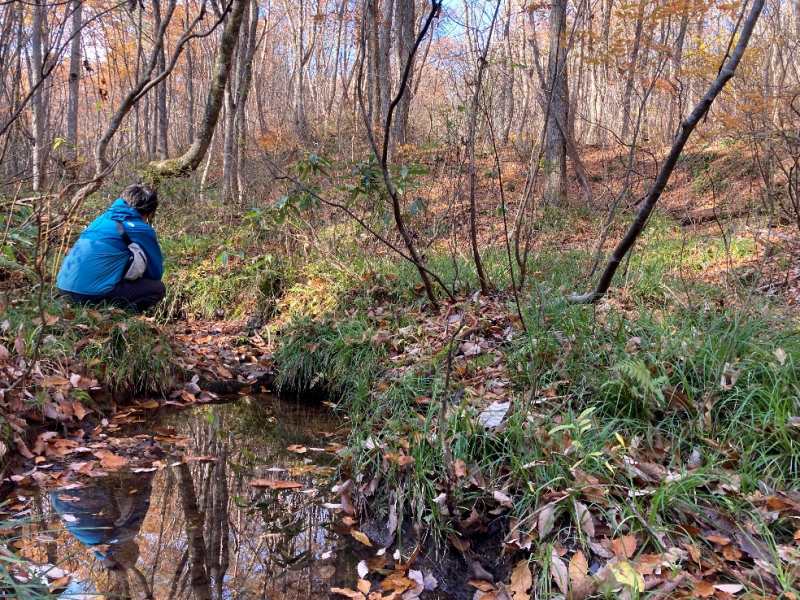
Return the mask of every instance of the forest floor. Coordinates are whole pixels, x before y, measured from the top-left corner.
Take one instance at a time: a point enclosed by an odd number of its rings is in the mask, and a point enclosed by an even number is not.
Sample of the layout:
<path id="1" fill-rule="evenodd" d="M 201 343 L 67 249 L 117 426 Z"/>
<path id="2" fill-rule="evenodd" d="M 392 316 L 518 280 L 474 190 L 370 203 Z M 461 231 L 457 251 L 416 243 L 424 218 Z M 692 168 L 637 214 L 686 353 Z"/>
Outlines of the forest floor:
<path id="1" fill-rule="evenodd" d="M 620 156 L 589 152 L 586 166 L 593 175 L 594 205 L 579 205 L 580 190 L 571 190 L 572 206 L 562 210 L 538 209 L 527 281 L 518 295 L 512 292 L 495 173 L 488 158 L 479 186 L 481 250 L 495 292 L 480 295 L 465 238 L 465 200 L 452 193 L 463 185 L 434 152 L 412 157 L 429 168 L 412 191 L 421 208 L 409 217 L 418 239 L 437 238 L 423 249 L 429 264 L 455 291 L 457 301 L 433 309 L 425 299 L 412 266 L 397 259 L 341 215 L 297 213 L 290 236 L 259 212 L 224 206 L 178 187 L 157 221 L 167 260 L 169 297 L 155 315 L 135 319 L 117 311 L 72 308 L 48 296 L 41 305 L 19 296 L 9 302 L 2 327 L 0 357 L 7 382 L 29 381 L 4 397 L 9 445 L 18 451 L 14 484 L 33 477 L 57 440 L 68 438 L 135 399 L 139 410 L 153 410 L 151 403 L 186 406 L 266 389 L 316 395 L 323 391 L 347 424 L 347 446 L 340 451 L 338 518 L 364 553 L 350 586 L 331 593 L 353 598 L 413 598 L 430 592 L 458 598 L 646 597 L 659 598 L 800 598 L 800 326 L 800 239 L 796 225 L 772 223 L 756 211 L 757 173 L 747 170 L 737 148 L 688 152 L 658 212 L 606 298 L 591 307 L 568 304 L 567 293 L 587 290 L 596 244 L 624 167 Z M 526 165 L 505 156 L 501 172 L 508 197 L 519 197 Z M 608 237 L 617 239 L 631 211 L 622 208 Z M 10 288 L 31 272 L 9 270 L 3 284 Z M 39 444 L 30 426 L 57 431 Z M 641 184 L 633 182 L 631 199 L 641 194 Z M 642 162 L 641 181 L 652 167 Z"/>

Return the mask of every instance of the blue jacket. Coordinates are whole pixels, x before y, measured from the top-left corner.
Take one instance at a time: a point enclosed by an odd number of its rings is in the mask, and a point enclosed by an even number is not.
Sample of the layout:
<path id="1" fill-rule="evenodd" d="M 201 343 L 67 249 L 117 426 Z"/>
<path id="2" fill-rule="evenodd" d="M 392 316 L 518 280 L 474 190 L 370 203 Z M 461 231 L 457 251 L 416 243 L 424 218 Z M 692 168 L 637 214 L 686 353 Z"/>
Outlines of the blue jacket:
<path id="1" fill-rule="evenodd" d="M 163 274 L 163 260 L 156 233 L 152 227 L 144 221 L 138 211 L 119 198 L 87 227 L 64 259 L 57 278 L 57 287 L 62 291 L 91 296 L 101 296 L 108 293 L 122 280 L 127 269 L 131 255 L 117 224 L 121 224 L 131 241 L 137 243 L 143 250 L 147 258 L 147 266 L 143 277 L 151 279 L 160 280 Z"/>

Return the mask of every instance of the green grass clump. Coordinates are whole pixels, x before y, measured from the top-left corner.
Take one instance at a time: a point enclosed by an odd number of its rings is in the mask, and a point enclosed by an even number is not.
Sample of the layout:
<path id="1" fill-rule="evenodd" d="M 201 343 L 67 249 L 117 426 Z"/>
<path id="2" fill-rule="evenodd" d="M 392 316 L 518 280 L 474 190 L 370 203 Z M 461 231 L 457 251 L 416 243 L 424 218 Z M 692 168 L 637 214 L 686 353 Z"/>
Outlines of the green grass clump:
<path id="1" fill-rule="evenodd" d="M 368 395 L 370 387 L 382 366 L 382 361 L 385 357 L 384 349 L 372 341 L 375 331 L 369 322 L 362 316 L 341 323 L 327 320 L 319 322 L 308 319 L 293 321 L 280 332 L 281 342 L 275 354 L 275 360 L 280 367 L 276 383 L 278 389 L 300 392 L 316 389 L 323 389 L 349 404 Z"/>
<path id="2" fill-rule="evenodd" d="M 104 336 L 94 339 L 81 350 L 80 356 L 103 384 L 114 393 L 132 395 L 155 392 L 164 393 L 174 384 L 175 368 L 172 362 L 172 349 L 168 341 L 157 327 L 140 318 L 131 318 L 113 324 Z"/>

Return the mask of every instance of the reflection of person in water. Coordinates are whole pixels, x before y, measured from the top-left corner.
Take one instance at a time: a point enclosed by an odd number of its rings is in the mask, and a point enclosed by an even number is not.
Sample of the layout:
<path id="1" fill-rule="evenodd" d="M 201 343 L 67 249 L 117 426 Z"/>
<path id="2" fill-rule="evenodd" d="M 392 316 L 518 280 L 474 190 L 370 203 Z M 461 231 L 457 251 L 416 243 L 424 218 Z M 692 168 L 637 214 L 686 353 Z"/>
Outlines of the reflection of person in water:
<path id="1" fill-rule="evenodd" d="M 135 566 L 139 556 L 139 550 L 135 538 L 149 509 L 152 480 L 152 473 L 134 475 L 130 474 L 102 480 L 96 484 L 76 489 L 52 491 L 50 495 L 52 509 L 61 517 L 67 530 L 80 542 L 92 551 L 110 573 L 114 582 L 115 590 L 109 590 L 126 597 L 131 597 L 128 575 L 133 574 L 145 590 L 145 597 L 152 597 L 144 575 Z"/>

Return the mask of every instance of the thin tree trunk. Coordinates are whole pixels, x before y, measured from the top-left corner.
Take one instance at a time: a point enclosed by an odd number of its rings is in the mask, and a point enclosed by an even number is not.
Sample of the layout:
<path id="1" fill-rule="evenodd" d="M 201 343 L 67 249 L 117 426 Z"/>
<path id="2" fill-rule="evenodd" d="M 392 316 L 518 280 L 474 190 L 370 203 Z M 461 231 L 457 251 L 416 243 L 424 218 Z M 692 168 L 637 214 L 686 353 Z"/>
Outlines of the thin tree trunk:
<path id="1" fill-rule="evenodd" d="M 167 97 L 167 80 L 165 79 L 156 87 L 155 110 L 155 122 L 154 133 L 156 141 L 155 146 L 157 155 L 159 159 L 163 160 L 168 157 L 168 143 L 167 139 L 168 131 Z M 161 0 L 153 0 L 154 28 L 156 33 L 159 31 L 161 18 L 160 11 Z M 166 68 L 166 56 L 164 44 L 162 44 L 158 55 L 157 66 L 158 72 L 163 72 Z"/>
<path id="2" fill-rule="evenodd" d="M 72 30 L 73 38 L 71 42 L 68 87 L 67 128 L 66 138 L 69 146 L 69 163 L 67 171 L 71 180 L 75 180 L 77 176 L 78 136 L 78 119 L 81 64 L 80 48 L 81 44 L 82 14 L 82 6 L 83 0 L 72 0 Z"/>
<path id="3" fill-rule="evenodd" d="M 623 142 L 627 142 L 629 136 L 631 123 L 630 118 L 632 97 L 641 42 L 644 20 L 645 8 L 646 0 L 639 0 L 636 24 L 634 38 L 629 60 L 628 71 L 622 101 L 622 121 L 621 138 Z"/>
<path id="4" fill-rule="evenodd" d="M 45 0 L 35 0 L 33 8 L 33 18 L 31 38 L 31 63 L 32 79 L 37 87 L 32 99 L 32 125 L 33 141 L 32 164 L 32 189 L 37 192 L 43 190 L 45 183 L 45 169 L 46 143 L 45 139 L 46 131 L 46 112 L 44 91 L 41 83 L 44 71 L 44 54 L 46 18 L 46 11 Z"/>
<path id="5" fill-rule="evenodd" d="M 414 58 L 411 54 L 411 50 L 414 44 L 414 30 L 416 21 L 414 0 L 395 0 L 396 15 L 395 19 L 397 32 L 397 48 L 398 64 L 401 69 L 410 61 L 412 62 L 409 72 L 409 88 L 398 103 L 394 125 L 393 139 L 396 145 L 403 145 L 407 143 L 408 125 L 411 103 L 413 98 L 414 80 Z"/>
<path id="6" fill-rule="evenodd" d="M 489 293 L 490 283 L 484 269 L 479 249 L 477 235 L 477 210 L 476 189 L 477 185 L 475 151 L 478 112 L 484 74 L 487 64 L 487 58 L 495 25 L 500 8 L 501 0 L 496 0 L 496 4 L 482 53 L 477 58 L 477 71 L 469 116 L 467 139 L 467 149 L 469 165 L 470 225 L 470 237 L 473 259 L 481 288 L 481 292 L 485 295 Z"/>
<path id="7" fill-rule="evenodd" d="M 256 36 L 259 17 L 259 9 L 257 0 L 251 0 L 249 30 L 247 36 L 247 42 L 245 52 L 243 53 L 244 61 L 242 66 L 238 88 L 238 95 L 236 111 L 236 120 L 238 136 L 237 149 L 237 180 L 238 200 L 241 205 L 244 201 L 245 185 L 243 175 L 244 171 L 245 155 L 247 147 L 247 130 L 246 107 L 250 92 L 253 76 L 252 64 L 256 50 L 257 42 Z"/>
<path id="8" fill-rule="evenodd" d="M 566 0 L 554 0 L 551 6 L 549 26 L 548 85 L 553 88 L 547 91 L 551 96 L 551 104 L 546 126 L 544 161 L 544 180 L 545 185 L 544 198 L 545 203 L 556 206 L 566 204 L 567 194 L 566 165 L 567 146 L 566 141 L 566 129 L 568 121 L 567 51 L 563 38 L 566 28 Z"/>

